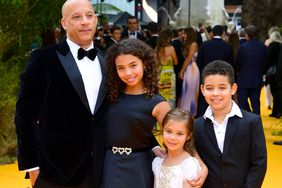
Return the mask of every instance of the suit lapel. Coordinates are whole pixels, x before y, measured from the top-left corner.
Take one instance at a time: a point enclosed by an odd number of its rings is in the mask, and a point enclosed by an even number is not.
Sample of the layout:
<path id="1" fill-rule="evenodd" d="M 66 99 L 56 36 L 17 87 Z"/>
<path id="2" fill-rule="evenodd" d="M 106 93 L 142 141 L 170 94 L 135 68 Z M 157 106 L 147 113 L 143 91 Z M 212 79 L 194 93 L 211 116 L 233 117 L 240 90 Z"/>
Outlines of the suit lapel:
<path id="1" fill-rule="evenodd" d="M 73 86 L 74 88 L 81 100 L 84 105 L 89 111 L 90 113 L 90 109 L 87 98 L 82 77 L 77 66 L 74 58 L 71 53 L 67 44 L 66 40 L 64 41 L 63 41 L 61 45 L 58 49 L 57 54 L 60 61 Z"/>
<path id="2" fill-rule="evenodd" d="M 214 130 L 212 121 L 209 119 L 207 120 L 209 121 L 205 121 L 205 130 L 211 141 L 211 142 L 214 146 L 214 148 L 216 148 L 219 153 L 221 153 L 220 148 L 219 150 L 218 146 Z"/>
<path id="3" fill-rule="evenodd" d="M 223 157 L 224 159 L 227 155 L 229 150 L 233 139 L 236 132 L 238 128 L 238 126 L 237 126 L 240 122 L 238 121 L 237 116 L 233 117 L 230 117 L 228 121 L 228 123 L 226 129 L 224 144 Z M 236 122 L 235 120 L 236 118 Z"/>
<path id="4" fill-rule="evenodd" d="M 99 60 L 99 61 L 102 73 L 102 80 L 100 85 L 99 92 L 95 108 L 94 113 L 95 114 L 102 104 L 106 95 L 107 90 L 106 88 L 106 84 L 105 69 L 105 65 L 103 56 L 99 52 L 99 50 L 97 55 Z"/>

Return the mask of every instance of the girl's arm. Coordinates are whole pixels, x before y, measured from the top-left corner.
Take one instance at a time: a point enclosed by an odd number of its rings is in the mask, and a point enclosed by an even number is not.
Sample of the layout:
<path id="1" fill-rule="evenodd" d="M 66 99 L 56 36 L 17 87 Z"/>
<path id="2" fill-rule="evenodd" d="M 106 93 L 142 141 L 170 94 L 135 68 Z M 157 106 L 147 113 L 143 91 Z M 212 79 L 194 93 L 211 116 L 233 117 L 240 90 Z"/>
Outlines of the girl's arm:
<path id="1" fill-rule="evenodd" d="M 162 101 L 164 102 L 161 102 L 155 106 L 152 112 L 152 115 L 156 118 L 158 123 L 161 127 L 162 124 L 162 121 L 167 112 L 171 109 L 168 102 L 166 101 Z M 160 147 L 155 147 L 153 150 L 154 154 L 157 156 L 162 158 L 165 157 L 166 153 L 166 151 Z"/>
<path id="2" fill-rule="evenodd" d="M 173 65 L 178 65 L 178 60 L 175 50 L 173 46 L 171 46 L 172 55 L 173 61 Z"/>
<path id="3" fill-rule="evenodd" d="M 194 53 L 198 51 L 198 47 L 197 43 L 193 42 L 190 47 L 189 50 L 189 51 L 186 57 L 180 72 L 179 71 L 179 76 L 182 80 L 184 77 L 184 73 L 186 70 L 186 69 L 188 66 L 192 61 L 192 59 L 194 55 Z"/>
<path id="4" fill-rule="evenodd" d="M 156 118 L 158 123 L 160 124 L 158 125 L 162 125 L 162 122 L 164 117 L 168 111 L 170 111 L 171 108 L 168 102 L 166 101 L 162 101 L 164 102 L 161 102 L 155 106 L 152 112 L 152 115 Z"/>
<path id="5" fill-rule="evenodd" d="M 195 179 L 191 181 L 187 180 L 188 183 L 194 188 L 201 188 L 203 185 L 206 178 L 208 174 L 208 169 L 207 167 L 201 159 L 197 152 L 195 150 L 195 158 L 199 161 L 201 168 L 201 170 L 198 175 Z"/>

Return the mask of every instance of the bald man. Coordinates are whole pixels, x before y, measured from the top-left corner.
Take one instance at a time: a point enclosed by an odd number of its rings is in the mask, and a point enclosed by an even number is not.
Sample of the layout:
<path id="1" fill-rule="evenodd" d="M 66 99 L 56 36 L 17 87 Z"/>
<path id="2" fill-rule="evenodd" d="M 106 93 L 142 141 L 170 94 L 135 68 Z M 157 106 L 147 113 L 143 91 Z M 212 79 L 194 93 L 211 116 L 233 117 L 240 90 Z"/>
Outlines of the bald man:
<path id="1" fill-rule="evenodd" d="M 99 187 L 102 171 L 105 150 L 104 121 L 103 115 L 107 108 L 105 101 L 106 91 L 103 60 L 102 53 L 98 50 L 94 48 L 93 37 L 96 30 L 97 21 L 97 17 L 89 0 L 67 0 L 62 7 L 62 16 L 61 23 L 66 32 L 66 39 L 61 42 L 33 52 L 25 70 L 20 77 L 21 82 L 19 95 L 16 107 L 15 122 L 18 141 L 18 160 L 19 170 L 24 170 L 29 173 L 32 186 L 43 188 L 94 188 Z"/>

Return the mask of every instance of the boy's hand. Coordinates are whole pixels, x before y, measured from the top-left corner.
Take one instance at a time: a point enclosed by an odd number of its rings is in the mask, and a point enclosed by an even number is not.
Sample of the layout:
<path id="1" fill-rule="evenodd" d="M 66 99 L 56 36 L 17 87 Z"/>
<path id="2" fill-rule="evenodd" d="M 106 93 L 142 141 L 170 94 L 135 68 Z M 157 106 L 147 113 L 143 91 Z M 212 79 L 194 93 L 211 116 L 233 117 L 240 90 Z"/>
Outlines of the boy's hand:
<path id="1" fill-rule="evenodd" d="M 189 180 L 184 180 L 183 184 L 183 188 L 193 188 L 193 186 L 187 181 Z"/>
<path id="2" fill-rule="evenodd" d="M 158 146 L 154 148 L 153 147 L 153 151 L 155 155 L 161 158 L 164 158 L 166 154 L 166 150 L 161 148 L 162 147 Z"/>
<path id="3" fill-rule="evenodd" d="M 202 167 L 202 170 L 201 170 L 196 178 L 192 180 L 186 180 L 186 183 L 190 185 L 191 187 L 196 188 L 201 188 L 203 185 L 208 174 L 208 169 L 207 171 L 206 165 L 203 169 Z"/>

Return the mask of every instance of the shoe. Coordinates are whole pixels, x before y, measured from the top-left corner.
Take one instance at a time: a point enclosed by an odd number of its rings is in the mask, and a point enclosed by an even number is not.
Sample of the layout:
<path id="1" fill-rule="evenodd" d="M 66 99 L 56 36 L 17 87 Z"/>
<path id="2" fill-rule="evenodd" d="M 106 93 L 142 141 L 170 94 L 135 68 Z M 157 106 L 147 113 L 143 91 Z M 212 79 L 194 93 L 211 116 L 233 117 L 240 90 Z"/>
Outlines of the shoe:
<path id="1" fill-rule="evenodd" d="M 275 116 L 278 120 L 282 115 L 282 113 L 279 113 Z"/>
<path id="2" fill-rule="evenodd" d="M 273 144 L 276 145 L 282 145 L 282 140 L 278 141 L 274 141 Z"/>
<path id="3" fill-rule="evenodd" d="M 275 114 L 271 113 L 270 115 L 269 113 L 269 117 L 277 117 L 277 114 Z"/>

